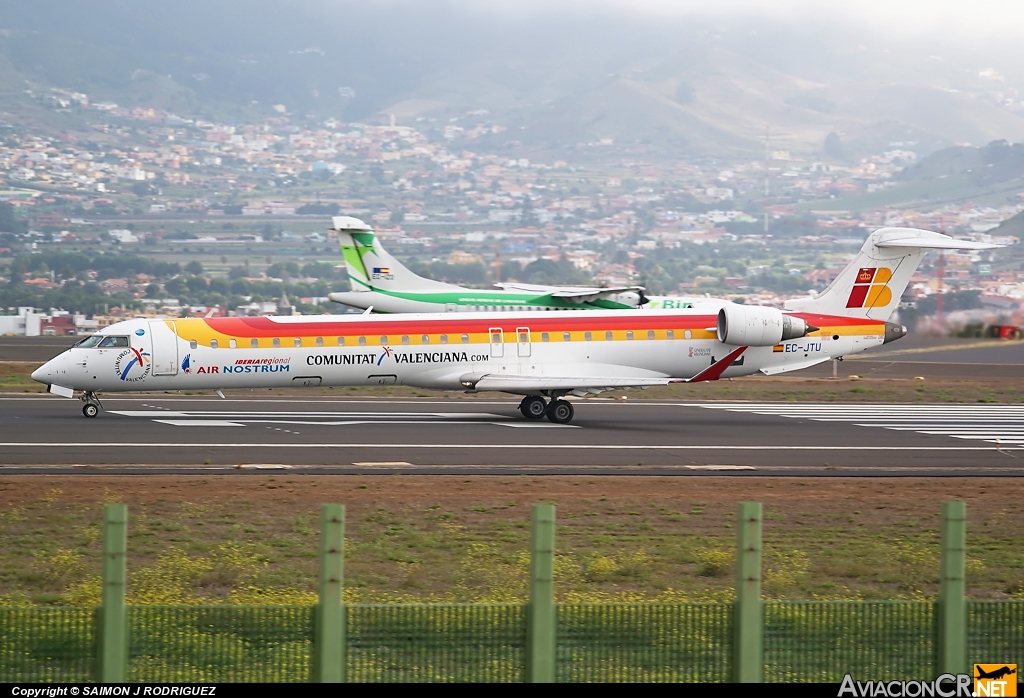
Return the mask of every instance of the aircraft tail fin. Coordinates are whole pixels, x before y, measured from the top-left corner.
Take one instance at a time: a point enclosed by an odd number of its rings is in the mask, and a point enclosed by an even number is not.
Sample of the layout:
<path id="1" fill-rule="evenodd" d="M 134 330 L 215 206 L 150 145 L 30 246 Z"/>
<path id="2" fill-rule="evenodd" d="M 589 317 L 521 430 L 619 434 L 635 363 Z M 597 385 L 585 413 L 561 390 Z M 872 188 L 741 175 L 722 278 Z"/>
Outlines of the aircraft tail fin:
<path id="1" fill-rule="evenodd" d="M 870 234 L 859 253 L 849 265 L 845 267 L 826 289 L 815 297 L 793 299 L 785 302 L 785 310 L 868 318 L 885 321 L 892 314 L 924 255 L 931 249 L 962 249 L 983 250 L 996 248 L 1000 245 L 959 240 L 943 234 L 914 228 L 882 228 Z"/>
<path id="2" fill-rule="evenodd" d="M 346 216 L 332 218 L 332 229 L 337 231 L 352 291 L 413 291 L 450 290 L 453 286 L 421 277 L 411 271 L 383 249 L 372 228 L 360 219 Z"/>

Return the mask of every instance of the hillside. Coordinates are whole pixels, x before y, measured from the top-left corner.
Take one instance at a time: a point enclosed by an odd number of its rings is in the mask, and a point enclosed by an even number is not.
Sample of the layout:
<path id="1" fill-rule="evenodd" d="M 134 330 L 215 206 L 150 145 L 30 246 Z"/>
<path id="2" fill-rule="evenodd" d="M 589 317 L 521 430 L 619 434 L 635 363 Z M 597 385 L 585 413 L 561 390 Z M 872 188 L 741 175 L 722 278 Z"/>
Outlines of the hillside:
<path id="1" fill-rule="evenodd" d="M 707 157 L 743 153 L 757 158 L 768 127 L 773 148 L 819 160 L 827 134 L 837 132 L 850 159 L 904 143 L 924 154 L 961 143 L 981 144 L 1000 139 L 1024 142 L 1024 112 L 1002 96 L 1024 91 L 1024 78 L 1009 74 L 997 83 L 978 72 L 985 64 L 974 54 L 934 56 L 934 47 L 910 42 L 888 43 L 846 27 L 680 18 L 661 20 L 630 15 L 558 16 L 543 19 L 494 15 L 446 3 L 317 3 L 304 1 L 181 0 L 170 5 L 144 0 L 40 0 L 42 4 L 0 0 L 0 94 L 5 94 L 0 110 L 25 87 L 57 87 L 87 92 L 93 99 L 166 108 L 187 114 L 224 115 L 269 111 L 272 105 L 283 104 L 296 119 L 380 120 L 393 113 L 404 122 L 465 123 L 468 116 L 509 127 L 503 135 L 475 141 L 474 148 L 505 149 L 511 142 L 552 151 L 609 138 L 620 145 L 645 144 L 656 157 Z M 968 169 L 964 163 L 950 163 L 954 171 Z"/>

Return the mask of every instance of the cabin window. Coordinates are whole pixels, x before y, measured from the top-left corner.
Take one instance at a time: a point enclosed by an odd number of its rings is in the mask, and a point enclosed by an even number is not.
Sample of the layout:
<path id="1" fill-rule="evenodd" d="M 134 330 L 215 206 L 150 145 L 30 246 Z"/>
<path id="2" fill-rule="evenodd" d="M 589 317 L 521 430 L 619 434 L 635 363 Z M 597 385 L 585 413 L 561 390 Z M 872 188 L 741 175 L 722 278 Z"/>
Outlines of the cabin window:
<path id="1" fill-rule="evenodd" d="M 588 331 L 584 333 L 584 337 L 585 341 L 591 341 L 592 339 L 592 332 Z"/>
<path id="2" fill-rule="evenodd" d="M 279 338 L 273 338 L 272 342 L 273 346 L 273 347 L 278 348 L 281 346 Z"/>
<path id="3" fill-rule="evenodd" d="M 541 336 L 542 340 L 542 342 L 548 342 L 549 340 L 549 333 L 545 332 L 543 332 Z"/>
<path id="4" fill-rule="evenodd" d="M 631 341 L 634 337 L 633 331 L 631 330 L 630 330 L 626 332 L 626 339 Z"/>
<path id="5" fill-rule="evenodd" d="M 380 336 L 380 343 L 382 346 L 388 344 L 388 338 L 385 334 L 384 336 Z"/>
<path id="6" fill-rule="evenodd" d="M 316 337 L 315 342 L 316 346 L 321 347 L 322 347 L 324 343 L 322 337 Z"/>
<path id="7" fill-rule="evenodd" d="M 337 339 L 337 345 L 340 346 L 344 346 L 345 344 L 345 338 L 340 336 Z"/>
<path id="8" fill-rule="evenodd" d="M 407 335 L 403 335 L 402 338 L 402 344 L 404 345 L 408 345 L 409 343 L 409 338 Z"/>
<path id="9" fill-rule="evenodd" d="M 192 339 L 194 340 L 190 340 L 189 344 L 191 349 L 197 349 L 198 345 L 198 344 L 197 340 Z"/>
<path id="10" fill-rule="evenodd" d="M 463 344 L 467 344 L 469 341 L 469 335 L 467 334 L 462 334 L 461 339 L 461 340 Z"/>
<path id="11" fill-rule="evenodd" d="M 684 337 L 685 339 L 689 339 L 693 336 L 691 330 L 685 330 L 684 333 Z"/>
<path id="12" fill-rule="evenodd" d="M 302 346 L 302 342 L 301 338 L 296 337 L 293 339 L 293 343 L 295 347 L 300 347 Z"/>
<path id="13" fill-rule="evenodd" d="M 250 342 L 251 347 L 254 348 L 258 348 L 259 343 L 257 338 L 252 338 Z"/>
<path id="14" fill-rule="evenodd" d="M 229 340 L 229 347 L 231 348 L 235 348 L 237 347 L 237 343 L 235 339 L 233 338 Z"/>
<path id="15" fill-rule="evenodd" d="M 429 336 L 424 334 L 421 338 L 421 343 L 424 344 L 429 344 Z"/>
<path id="16" fill-rule="evenodd" d="M 496 333 L 492 332 L 491 337 L 491 342 L 494 343 L 502 343 L 502 334 L 500 333 Z"/>
<path id="17" fill-rule="evenodd" d="M 217 349 L 218 347 L 218 340 L 214 339 L 212 339 L 210 343 L 210 347 L 213 349 Z"/>
<path id="18" fill-rule="evenodd" d="M 667 330 L 666 333 L 666 338 L 669 339 L 674 339 L 674 330 Z"/>
<path id="19" fill-rule="evenodd" d="M 519 342 L 525 344 L 529 342 L 529 334 L 526 332 L 520 332 L 519 335 Z"/>
<path id="20" fill-rule="evenodd" d="M 365 336 L 360 336 L 358 340 L 359 345 L 362 346 L 366 345 L 366 340 Z"/>
<path id="21" fill-rule="evenodd" d="M 563 335 L 563 341 L 567 342 L 571 341 L 571 333 L 569 332 L 564 332 Z"/>
<path id="22" fill-rule="evenodd" d="M 651 340 L 655 339 L 655 331 L 653 330 L 648 330 L 647 335 L 647 339 Z"/>
<path id="23" fill-rule="evenodd" d="M 606 341 L 611 341 L 613 338 L 613 332 L 611 331 L 606 331 L 605 336 Z"/>
<path id="24" fill-rule="evenodd" d="M 120 347 L 129 347 L 129 342 L 128 337 L 122 336 L 107 336 L 97 345 L 101 348 Z"/>
<path id="25" fill-rule="evenodd" d="M 443 334 L 440 336 L 440 340 L 441 344 L 446 344 L 448 343 L 448 339 L 447 335 Z"/>

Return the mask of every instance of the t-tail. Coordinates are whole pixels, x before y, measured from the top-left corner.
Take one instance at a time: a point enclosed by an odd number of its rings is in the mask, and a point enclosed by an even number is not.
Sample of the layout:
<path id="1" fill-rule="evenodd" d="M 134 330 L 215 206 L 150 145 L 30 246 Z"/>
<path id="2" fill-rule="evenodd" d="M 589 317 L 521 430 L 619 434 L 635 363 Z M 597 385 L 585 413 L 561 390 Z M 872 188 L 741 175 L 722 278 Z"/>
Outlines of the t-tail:
<path id="1" fill-rule="evenodd" d="M 362 220 L 352 217 L 341 216 L 332 218 L 332 229 L 337 232 L 352 291 L 356 292 L 375 291 L 444 291 L 459 290 L 459 287 L 425 278 L 414 273 L 385 251 L 377 240 L 372 228 Z"/>
<path id="2" fill-rule="evenodd" d="M 785 310 L 865 318 L 886 321 L 897 306 L 921 260 L 929 250 L 985 250 L 1001 247 L 993 244 L 959 240 L 943 234 L 914 228 L 882 228 L 870 234 L 856 257 L 824 291 L 813 297 L 788 300 L 785 304 Z"/>

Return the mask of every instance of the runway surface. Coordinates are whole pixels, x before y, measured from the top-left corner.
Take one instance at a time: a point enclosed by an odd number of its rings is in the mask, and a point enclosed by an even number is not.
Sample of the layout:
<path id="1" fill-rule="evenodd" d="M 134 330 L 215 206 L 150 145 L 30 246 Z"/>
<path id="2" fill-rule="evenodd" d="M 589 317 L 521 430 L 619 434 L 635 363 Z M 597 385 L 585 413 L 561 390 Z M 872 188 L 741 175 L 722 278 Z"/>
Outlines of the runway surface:
<path id="1" fill-rule="evenodd" d="M 0 472 L 154 473 L 178 472 L 233 473 L 280 469 L 314 473 L 354 473 L 707 474 L 827 476 L 1024 475 L 1024 405 L 930 405 L 699 403 L 591 400 L 576 402 L 576 418 L 570 426 L 525 421 L 518 413 L 516 400 L 356 400 L 283 398 L 227 399 L 153 395 L 103 398 L 106 411 L 92 421 L 81 416 L 81 402 L 49 396 L 0 396 Z"/>

